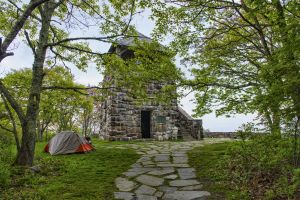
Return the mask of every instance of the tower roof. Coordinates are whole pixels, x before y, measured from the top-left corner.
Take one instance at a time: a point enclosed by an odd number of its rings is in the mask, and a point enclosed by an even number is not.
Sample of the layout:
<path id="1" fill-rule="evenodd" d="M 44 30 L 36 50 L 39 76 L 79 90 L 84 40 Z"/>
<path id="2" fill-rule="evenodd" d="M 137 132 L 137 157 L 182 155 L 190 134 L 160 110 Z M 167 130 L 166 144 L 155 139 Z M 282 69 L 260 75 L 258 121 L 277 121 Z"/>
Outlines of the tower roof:
<path id="1" fill-rule="evenodd" d="M 152 39 L 139 32 L 137 32 L 137 36 L 125 37 L 121 39 L 116 41 L 116 44 L 112 44 L 108 52 L 111 53 L 115 51 L 118 46 L 132 46 L 134 45 L 134 41 L 137 37 L 139 39 L 137 40 L 149 42 L 153 41 L 151 40 Z"/>

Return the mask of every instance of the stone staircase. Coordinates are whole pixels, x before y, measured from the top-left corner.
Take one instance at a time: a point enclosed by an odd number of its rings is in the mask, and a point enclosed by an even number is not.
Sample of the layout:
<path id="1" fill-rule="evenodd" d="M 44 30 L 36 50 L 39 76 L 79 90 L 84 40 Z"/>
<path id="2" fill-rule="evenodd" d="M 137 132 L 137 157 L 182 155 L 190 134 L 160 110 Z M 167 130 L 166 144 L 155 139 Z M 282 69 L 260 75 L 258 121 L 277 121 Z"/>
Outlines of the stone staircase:
<path id="1" fill-rule="evenodd" d="M 194 138 L 189 134 L 183 134 L 182 137 L 183 141 L 193 141 L 196 139 Z"/>
<path id="2" fill-rule="evenodd" d="M 178 106 L 179 124 L 179 128 L 178 137 L 183 139 L 184 141 L 199 140 L 203 138 L 203 131 L 202 124 L 202 120 L 198 119 L 194 119 L 183 109 L 179 106 Z"/>

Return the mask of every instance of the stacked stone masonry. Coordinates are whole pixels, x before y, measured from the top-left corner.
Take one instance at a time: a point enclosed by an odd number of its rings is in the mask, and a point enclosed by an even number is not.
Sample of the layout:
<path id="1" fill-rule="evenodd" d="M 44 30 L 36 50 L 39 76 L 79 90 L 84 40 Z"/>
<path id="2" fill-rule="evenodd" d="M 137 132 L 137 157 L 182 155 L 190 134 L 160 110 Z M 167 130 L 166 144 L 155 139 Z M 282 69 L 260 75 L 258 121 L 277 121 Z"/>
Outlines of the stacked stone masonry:
<path id="1" fill-rule="evenodd" d="M 203 134 L 202 127 L 202 120 L 195 120 L 188 115 L 183 109 L 178 106 L 177 99 L 173 99 L 169 105 L 165 105 L 154 101 L 148 101 L 138 104 L 132 97 L 127 94 L 126 88 L 118 89 L 113 88 L 109 92 L 110 94 L 107 98 L 101 105 L 101 123 L 100 138 L 107 140 L 132 140 L 146 138 L 151 138 L 157 140 L 166 140 L 182 138 L 186 135 L 191 136 L 196 139 L 202 139 Z M 110 53 L 118 53 L 120 48 L 122 53 L 126 53 L 126 45 L 125 47 L 120 44 L 130 45 L 130 43 L 126 41 L 120 41 L 119 45 L 110 48 Z M 161 83 L 153 83 L 148 85 L 148 92 L 149 96 L 157 92 L 164 85 Z M 109 77 L 105 77 L 104 80 L 114 83 Z M 143 116 L 143 112 L 145 116 L 149 115 L 148 122 Z"/>

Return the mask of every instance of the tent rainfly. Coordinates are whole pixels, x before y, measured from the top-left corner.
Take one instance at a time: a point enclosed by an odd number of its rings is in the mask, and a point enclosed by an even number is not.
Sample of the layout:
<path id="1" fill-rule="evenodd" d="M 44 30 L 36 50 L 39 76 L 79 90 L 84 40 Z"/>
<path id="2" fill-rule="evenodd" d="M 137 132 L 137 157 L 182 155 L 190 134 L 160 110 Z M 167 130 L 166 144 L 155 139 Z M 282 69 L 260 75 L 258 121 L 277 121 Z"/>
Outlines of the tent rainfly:
<path id="1" fill-rule="evenodd" d="M 84 138 L 78 135 L 78 134 L 71 131 L 64 131 L 60 133 L 59 133 L 49 141 L 49 142 L 45 147 L 43 151 L 48 152 L 52 155 L 64 154 L 79 153 L 83 153 L 88 152 L 94 150 L 93 146 Z"/>

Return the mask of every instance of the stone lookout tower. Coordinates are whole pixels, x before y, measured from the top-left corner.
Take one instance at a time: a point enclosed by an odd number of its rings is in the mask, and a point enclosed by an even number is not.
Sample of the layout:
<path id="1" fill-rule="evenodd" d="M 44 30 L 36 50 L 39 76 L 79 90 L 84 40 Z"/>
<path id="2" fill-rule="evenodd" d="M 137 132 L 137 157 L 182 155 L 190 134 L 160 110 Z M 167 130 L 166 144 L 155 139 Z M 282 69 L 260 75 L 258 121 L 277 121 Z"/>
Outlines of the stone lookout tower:
<path id="1" fill-rule="evenodd" d="M 202 120 L 198 120 L 194 119 L 180 107 L 177 105 L 177 99 L 173 99 L 170 105 L 165 105 L 155 102 L 147 102 L 137 105 L 133 98 L 127 95 L 127 89 L 125 88 L 120 89 L 112 88 L 110 90 L 110 94 L 102 104 L 100 108 L 101 118 L 100 138 L 107 140 L 130 140 L 148 138 L 159 140 L 180 139 L 202 139 L 203 137 Z M 127 49 L 134 44 L 134 38 L 127 38 L 117 42 L 117 44 L 111 46 L 109 50 L 110 53 L 114 53 L 124 59 L 133 54 L 132 50 Z M 160 89 L 162 84 L 158 83 L 152 83 L 154 84 L 149 84 L 148 89 L 149 94 Z M 151 39 L 140 33 L 139 32 L 138 39 L 147 42 L 151 42 Z M 113 82 L 112 77 L 104 77 L 104 81 L 108 81 Z"/>

